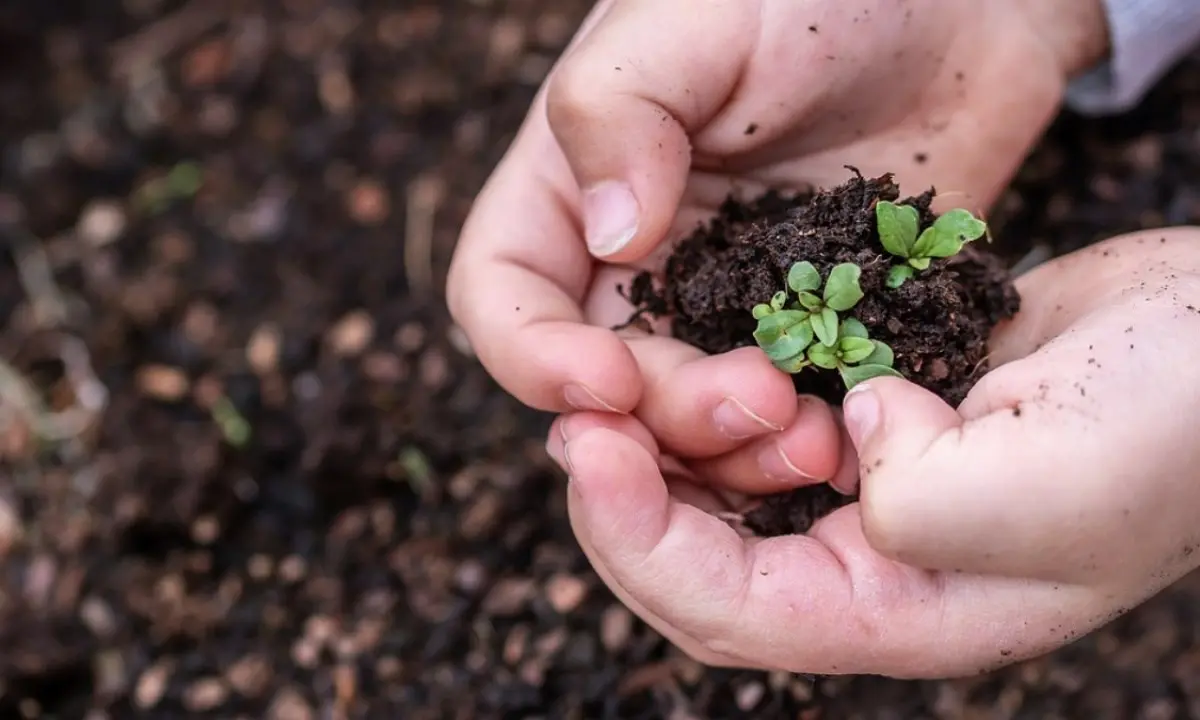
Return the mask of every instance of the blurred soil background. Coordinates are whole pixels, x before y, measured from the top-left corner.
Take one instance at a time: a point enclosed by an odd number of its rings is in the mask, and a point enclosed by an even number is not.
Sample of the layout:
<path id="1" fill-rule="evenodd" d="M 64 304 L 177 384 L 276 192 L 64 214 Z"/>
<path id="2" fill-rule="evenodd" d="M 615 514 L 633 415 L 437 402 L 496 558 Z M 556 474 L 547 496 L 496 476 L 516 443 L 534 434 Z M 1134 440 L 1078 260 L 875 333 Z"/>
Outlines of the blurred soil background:
<path id="1" fill-rule="evenodd" d="M 491 383 L 443 308 L 442 284 L 456 234 L 475 194 L 511 139 L 537 87 L 590 5 L 582 0 L 127 0 L 28 1 L 0 8 L 0 392 L 0 718 L 267 718 L 275 720 L 543 718 L 1074 719 L 1166 720 L 1200 717 L 1200 578 L 1190 578 L 1125 618 L 1047 658 L 967 681 L 919 683 L 706 670 L 675 652 L 619 605 L 590 572 L 568 529 L 562 480 L 542 452 L 546 418 L 525 410 Z M 999 207 L 1000 233 L 1053 251 L 1077 248 L 1107 234 L 1166 223 L 1200 222 L 1200 58 L 1184 63 L 1136 113 L 1100 121 L 1063 116 Z"/>

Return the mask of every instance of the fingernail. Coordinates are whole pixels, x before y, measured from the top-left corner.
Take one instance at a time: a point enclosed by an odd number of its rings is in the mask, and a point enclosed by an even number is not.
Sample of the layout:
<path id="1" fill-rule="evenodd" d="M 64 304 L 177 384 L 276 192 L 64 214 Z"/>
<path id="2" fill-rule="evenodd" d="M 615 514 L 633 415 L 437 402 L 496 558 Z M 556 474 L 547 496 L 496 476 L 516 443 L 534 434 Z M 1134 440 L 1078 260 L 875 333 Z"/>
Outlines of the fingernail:
<path id="1" fill-rule="evenodd" d="M 629 185 L 622 182 L 603 182 L 584 193 L 583 210 L 586 238 L 589 249 L 594 256 L 604 257 L 614 254 L 626 246 L 637 232 L 639 211 L 639 205 Z"/>
<path id="2" fill-rule="evenodd" d="M 782 431 L 782 427 L 769 422 L 755 414 L 734 397 L 727 397 L 714 409 L 713 420 L 717 428 L 722 434 L 731 439 L 742 439 L 767 433 Z"/>
<path id="3" fill-rule="evenodd" d="M 563 445 L 562 452 L 565 469 L 568 475 L 573 475 L 574 471 L 569 452 L 569 443 Z"/>
<path id="4" fill-rule="evenodd" d="M 843 402 L 843 411 L 846 427 L 856 448 L 861 449 L 871 436 L 879 424 L 881 411 L 877 395 L 866 383 L 855 386 L 846 396 Z"/>
<path id="5" fill-rule="evenodd" d="M 565 387 L 563 392 L 565 401 L 569 406 L 577 410 L 588 410 L 610 412 L 619 412 L 616 408 L 600 399 L 597 395 L 583 385 L 571 384 Z"/>
<path id="6" fill-rule="evenodd" d="M 812 481 L 817 479 L 795 466 L 778 445 L 772 444 L 759 454 L 758 463 L 761 470 L 765 476 L 781 483 L 794 483 L 799 480 Z"/>

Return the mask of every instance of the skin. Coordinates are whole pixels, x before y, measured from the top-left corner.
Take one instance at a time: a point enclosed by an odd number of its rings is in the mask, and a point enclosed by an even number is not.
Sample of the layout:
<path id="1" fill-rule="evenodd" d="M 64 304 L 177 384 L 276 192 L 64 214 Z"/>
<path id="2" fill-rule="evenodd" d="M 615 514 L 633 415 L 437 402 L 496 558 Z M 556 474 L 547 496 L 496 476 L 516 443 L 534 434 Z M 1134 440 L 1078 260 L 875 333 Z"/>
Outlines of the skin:
<path id="1" fill-rule="evenodd" d="M 899 379 L 872 380 L 838 409 L 792 393 L 790 381 L 752 347 L 713 358 L 665 336 L 611 331 L 630 311 L 614 289 L 640 267 L 658 267 L 674 239 L 711 214 L 729 191 L 842 182 L 849 163 L 869 175 L 893 170 L 909 193 L 935 184 L 954 205 L 984 211 L 1057 111 L 1067 80 L 1103 57 L 1107 42 L 1099 0 L 940 2 L 936 0 L 706 0 L 625 0 L 599 4 L 541 91 L 518 138 L 479 197 L 457 248 L 448 285 L 448 305 L 490 373 L 517 399 L 559 414 L 547 449 L 571 474 L 570 511 L 576 535 L 600 576 L 626 604 L 683 649 L 706 663 L 821 673 L 871 673 L 908 677 L 963 675 L 1040 654 L 1105 622 L 1196 565 L 1186 510 L 1199 492 L 1189 431 L 1200 385 L 1177 346 L 1198 335 L 1197 229 L 1129 237 L 1045 265 L 1020 280 L 1024 311 L 992 339 L 993 370 L 958 409 Z M 747 540 L 714 514 L 755 495 L 816 482 L 862 492 L 861 500 L 821 521 L 807 537 Z"/>

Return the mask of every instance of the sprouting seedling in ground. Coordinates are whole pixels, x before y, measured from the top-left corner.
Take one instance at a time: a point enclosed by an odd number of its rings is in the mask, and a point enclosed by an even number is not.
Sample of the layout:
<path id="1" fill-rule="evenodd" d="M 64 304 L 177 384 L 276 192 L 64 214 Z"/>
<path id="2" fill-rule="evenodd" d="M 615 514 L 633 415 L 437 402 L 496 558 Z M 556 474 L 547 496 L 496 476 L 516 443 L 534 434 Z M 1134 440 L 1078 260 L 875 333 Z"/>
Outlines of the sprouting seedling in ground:
<path id="1" fill-rule="evenodd" d="M 807 362 L 819 368 L 838 371 L 847 389 L 872 378 L 886 375 L 902 377 L 893 367 L 894 354 L 890 347 L 884 343 L 870 339 L 867 328 L 855 318 L 847 318 L 840 324 L 837 342 L 831 347 L 818 344 L 810 346 L 807 351 Z"/>
<path id="2" fill-rule="evenodd" d="M 806 349 L 814 337 L 826 346 L 832 346 L 836 340 L 838 324 L 838 312 L 848 311 L 862 299 L 863 293 L 859 285 L 862 270 L 852 263 L 843 263 L 833 268 L 827 278 L 821 295 L 815 294 L 822 286 L 820 274 L 810 262 L 798 262 L 790 268 L 787 279 L 787 286 L 797 294 L 797 301 L 789 307 L 787 291 L 782 291 L 775 294 L 769 304 L 759 304 L 753 310 L 753 316 L 760 321 L 754 337 L 772 360 L 785 360 Z"/>
<path id="3" fill-rule="evenodd" d="M 919 271 L 927 269 L 934 258 L 946 258 L 957 254 L 968 243 L 978 239 L 986 234 L 988 226 L 965 209 L 954 209 L 940 216 L 924 231 L 919 231 L 919 213 L 915 207 L 882 201 L 876 204 L 877 226 L 881 242 L 885 250 L 895 256 L 905 259 L 906 263 L 892 268 L 887 279 L 887 286 L 897 288 Z"/>

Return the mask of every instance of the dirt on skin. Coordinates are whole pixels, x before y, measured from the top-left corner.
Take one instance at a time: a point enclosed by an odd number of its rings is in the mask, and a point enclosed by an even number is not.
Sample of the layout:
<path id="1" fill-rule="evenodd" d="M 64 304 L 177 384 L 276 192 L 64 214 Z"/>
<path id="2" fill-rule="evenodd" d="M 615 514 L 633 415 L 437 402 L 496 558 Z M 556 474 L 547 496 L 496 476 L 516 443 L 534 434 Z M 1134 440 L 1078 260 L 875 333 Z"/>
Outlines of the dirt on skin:
<path id="1" fill-rule="evenodd" d="M 810 261 L 824 278 L 837 263 L 853 263 L 861 269 L 860 286 L 865 296 L 845 315 L 855 317 L 867 327 L 871 338 L 888 344 L 895 353 L 895 370 L 956 406 L 987 369 L 987 340 L 995 324 L 1015 315 L 1021 303 L 1007 268 L 999 258 L 971 243 L 953 258 L 939 259 L 897 288 L 886 287 L 888 271 L 900 261 L 882 250 L 874 208 L 881 199 L 917 207 L 922 231 L 937 218 L 929 209 L 935 191 L 903 199 L 891 174 L 867 179 L 851 167 L 854 175 L 841 186 L 785 197 L 773 192 L 747 204 L 728 199 L 716 220 L 684 239 L 667 259 L 661 289 L 656 289 L 648 271 L 636 276 L 629 297 L 642 314 L 671 316 L 672 335 L 714 355 L 754 343 L 752 308 L 786 287 L 787 272 L 795 262 Z M 815 520 L 850 500 L 820 485 L 773 496 L 746 517 L 749 528 L 763 535 L 804 533 Z M 846 393 L 838 373 L 808 368 L 792 376 L 796 390 L 838 404 Z"/>

